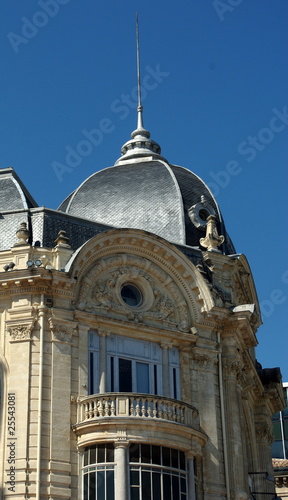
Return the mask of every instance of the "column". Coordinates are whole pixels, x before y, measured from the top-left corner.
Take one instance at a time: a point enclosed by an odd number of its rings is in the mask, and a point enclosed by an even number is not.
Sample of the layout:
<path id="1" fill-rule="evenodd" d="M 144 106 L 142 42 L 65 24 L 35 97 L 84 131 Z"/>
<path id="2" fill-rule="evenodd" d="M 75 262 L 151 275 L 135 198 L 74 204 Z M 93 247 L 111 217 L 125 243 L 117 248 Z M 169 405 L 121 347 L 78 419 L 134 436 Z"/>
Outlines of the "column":
<path id="1" fill-rule="evenodd" d="M 115 491 L 117 500 L 127 500 L 128 496 L 128 448 L 129 444 L 126 440 L 122 442 L 115 442 L 115 460 L 116 464 L 115 479 Z"/>
<path id="2" fill-rule="evenodd" d="M 50 437 L 50 493 L 53 498 L 59 497 L 68 499 L 71 498 L 71 490 L 70 486 L 71 480 L 70 436 L 71 402 L 70 398 L 71 394 L 71 358 L 72 336 L 76 334 L 76 324 L 63 320 L 51 318 L 49 320 L 51 331 L 51 340 L 52 344 L 51 348 L 52 356 L 51 387 L 51 415 L 50 426 L 51 430 Z"/>
<path id="3" fill-rule="evenodd" d="M 238 379 L 241 372 L 239 362 L 234 358 L 224 358 L 223 361 L 224 386 L 225 404 L 226 426 L 229 475 L 231 498 L 244 500 L 250 498 L 248 491 L 248 470 L 246 475 L 246 469 L 244 465 L 245 459 L 245 450 L 244 446 L 245 440 L 242 430 L 243 416 L 243 410 L 241 394 Z"/>
<path id="4" fill-rule="evenodd" d="M 166 397 L 170 397 L 171 393 L 170 392 L 170 382 L 169 361 L 169 344 L 167 343 L 161 343 L 162 353 L 162 370 L 163 390 L 163 395 Z"/>
<path id="5" fill-rule="evenodd" d="M 188 496 L 189 500 L 196 500 L 195 480 L 194 460 L 194 456 L 189 456 L 188 454 L 187 458 L 188 478 Z"/>
<path id="6" fill-rule="evenodd" d="M 102 330 L 98 330 L 99 340 L 99 393 L 101 394 L 106 392 L 107 388 L 106 380 L 107 366 L 107 353 L 106 338 L 108 334 L 108 333 Z"/>

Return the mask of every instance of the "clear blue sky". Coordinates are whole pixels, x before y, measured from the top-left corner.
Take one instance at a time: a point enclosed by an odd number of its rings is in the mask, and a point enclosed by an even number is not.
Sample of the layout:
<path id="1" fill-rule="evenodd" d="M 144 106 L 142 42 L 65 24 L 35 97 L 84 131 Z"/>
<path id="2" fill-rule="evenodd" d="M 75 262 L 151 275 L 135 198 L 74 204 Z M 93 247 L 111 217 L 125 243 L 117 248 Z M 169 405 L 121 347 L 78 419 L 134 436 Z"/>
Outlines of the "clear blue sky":
<path id="1" fill-rule="evenodd" d="M 264 367 L 281 366 L 284 380 L 288 382 L 287 349 L 288 264 L 287 259 L 287 143 L 288 119 L 287 27 L 288 9 L 287 0 L 180 0 L 176 1 L 102 0 L 31 0 L 24 2 L 10 0 L 1 2 L 0 12 L 1 40 L 0 46 L 1 66 L 0 92 L 1 114 L 0 167 L 13 166 L 39 205 L 54 208 L 87 177 L 97 170 L 113 164 L 120 155 L 120 148 L 135 127 L 135 11 L 139 11 L 141 50 L 142 76 L 146 86 L 144 93 L 144 123 L 160 146 L 168 161 L 191 169 L 208 183 L 216 195 L 228 229 L 238 253 L 244 253 L 250 262 L 263 311 L 263 323 L 258 332 L 257 357 Z M 74 160 L 74 166 L 62 171 L 68 150 L 80 148 L 85 136 L 82 131 L 96 129 L 94 146 Z"/>

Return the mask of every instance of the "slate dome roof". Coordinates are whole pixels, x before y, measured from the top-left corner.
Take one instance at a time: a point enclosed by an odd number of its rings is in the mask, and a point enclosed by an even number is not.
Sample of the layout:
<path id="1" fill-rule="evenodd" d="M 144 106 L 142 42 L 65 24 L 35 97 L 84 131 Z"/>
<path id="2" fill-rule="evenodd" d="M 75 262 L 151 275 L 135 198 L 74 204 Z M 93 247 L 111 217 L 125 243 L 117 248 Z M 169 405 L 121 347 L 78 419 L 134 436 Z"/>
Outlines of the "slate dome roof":
<path id="1" fill-rule="evenodd" d="M 232 254 L 236 252 L 226 231 L 218 205 L 206 184 L 196 175 L 189 170 L 179 166 L 169 164 L 160 154 L 160 146 L 150 139 L 147 145 L 147 135 L 143 134 L 143 129 L 136 134 L 137 130 L 132 133 L 132 140 L 127 142 L 122 149 L 122 156 L 114 166 L 98 171 L 85 180 L 79 187 L 64 200 L 58 209 L 71 215 L 118 228 L 132 228 L 145 230 L 160 236 L 173 243 L 199 247 L 199 240 L 205 236 L 205 217 L 212 213 L 216 215 L 219 234 L 225 235 L 225 241 L 221 247 L 224 253 Z M 156 153 L 154 145 L 157 144 Z"/>

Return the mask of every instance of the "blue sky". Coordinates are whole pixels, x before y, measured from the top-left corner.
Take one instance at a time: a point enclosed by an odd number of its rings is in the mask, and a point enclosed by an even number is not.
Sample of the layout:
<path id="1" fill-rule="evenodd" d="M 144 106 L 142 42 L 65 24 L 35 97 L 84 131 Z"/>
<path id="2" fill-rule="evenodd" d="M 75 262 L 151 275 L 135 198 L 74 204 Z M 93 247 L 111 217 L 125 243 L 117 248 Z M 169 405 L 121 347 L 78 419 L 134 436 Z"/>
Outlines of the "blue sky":
<path id="1" fill-rule="evenodd" d="M 0 94 L 1 115 L 0 128 L 0 167 L 13 166 L 39 205 L 54 208 L 87 177 L 97 170 L 112 165 L 120 155 L 120 149 L 136 126 L 135 99 L 136 74 L 135 65 L 135 11 L 139 11 L 144 114 L 144 124 L 150 131 L 153 139 L 160 143 L 163 155 L 172 163 L 191 169 L 208 183 L 218 200 L 229 232 L 238 253 L 244 253 L 250 262 L 262 308 L 263 323 L 258 332 L 257 357 L 264 367 L 281 366 L 284 381 L 288 381 L 287 352 L 287 309 L 288 299 L 287 228 L 287 138 L 288 124 L 287 21 L 288 9 L 287 0 L 210 0 L 176 1 L 101 0 L 43 0 L 33 1 L 6 0 L 1 3 L 0 29 L 1 37 L 0 49 L 1 65 Z M 94 143 L 88 151 L 82 142 L 93 129 Z"/>

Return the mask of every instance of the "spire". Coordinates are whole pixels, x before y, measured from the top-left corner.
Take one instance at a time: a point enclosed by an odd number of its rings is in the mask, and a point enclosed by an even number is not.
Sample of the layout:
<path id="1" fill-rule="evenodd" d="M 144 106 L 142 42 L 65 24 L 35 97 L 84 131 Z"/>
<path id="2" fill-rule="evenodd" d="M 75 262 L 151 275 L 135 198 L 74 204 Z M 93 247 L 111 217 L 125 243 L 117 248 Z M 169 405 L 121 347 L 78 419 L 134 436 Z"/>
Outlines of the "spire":
<path id="1" fill-rule="evenodd" d="M 139 27 L 138 22 L 138 13 L 136 13 L 136 45 L 137 67 L 137 86 L 138 94 L 137 117 L 137 128 L 131 134 L 132 139 L 128 141 L 122 146 L 121 151 L 122 156 L 114 163 L 116 164 L 127 159 L 139 157 L 151 156 L 165 160 L 161 155 L 161 146 L 150 138 L 150 132 L 144 128 L 143 121 L 143 107 L 141 97 L 141 84 L 140 61 Z"/>

